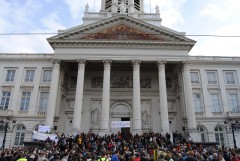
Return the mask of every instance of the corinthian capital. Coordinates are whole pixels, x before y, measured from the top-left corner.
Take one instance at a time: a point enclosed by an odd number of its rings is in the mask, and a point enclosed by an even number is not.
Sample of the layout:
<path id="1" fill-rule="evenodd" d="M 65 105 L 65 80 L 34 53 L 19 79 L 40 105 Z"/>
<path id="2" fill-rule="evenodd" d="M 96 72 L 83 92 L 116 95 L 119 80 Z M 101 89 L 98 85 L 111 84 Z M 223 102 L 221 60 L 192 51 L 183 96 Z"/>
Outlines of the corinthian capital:
<path id="1" fill-rule="evenodd" d="M 103 60 L 104 66 L 104 70 L 110 70 L 112 62 L 111 60 Z"/>
<path id="2" fill-rule="evenodd" d="M 84 59 L 79 59 L 78 61 L 77 59 L 78 65 L 78 70 L 84 70 L 85 68 L 86 60 Z"/>
<path id="3" fill-rule="evenodd" d="M 158 60 L 157 65 L 158 65 L 158 69 L 161 70 L 165 70 L 165 64 L 168 62 L 164 60 Z"/>
<path id="4" fill-rule="evenodd" d="M 133 60 L 132 63 L 134 71 L 135 70 L 139 69 L 140 67 L 141 61 L 139 60 Z"/>
<path id="5" fill-rule="evenodd" d="M 53 59 L 55 60 L 52 60 L 53 64 L 54 69 L 55 68 L 59 68 L 61 63 L 61 60 L 57 59 Z"/>
<path id="6" fill-rule="evenodd" d="M 191 62 L 192 61 L 184 61 L 183 63 L 182 61 L 183 67 L 183 71 L 189 70 L 189 69 Z"/>

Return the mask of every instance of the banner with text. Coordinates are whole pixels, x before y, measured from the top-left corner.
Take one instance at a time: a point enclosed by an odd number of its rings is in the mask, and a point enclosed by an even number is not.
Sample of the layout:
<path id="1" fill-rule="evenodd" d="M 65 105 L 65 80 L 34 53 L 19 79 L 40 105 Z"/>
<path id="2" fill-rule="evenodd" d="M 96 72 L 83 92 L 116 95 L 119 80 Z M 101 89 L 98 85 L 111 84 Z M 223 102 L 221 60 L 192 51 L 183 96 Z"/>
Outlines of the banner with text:
<path id="1" fill-rule="evenodd" d="M 44 132 L 42 133 L 49 132 L 50 132 L 50 126 L 46 126 L 40 125 L 38 127 L 38 132 Z"/>
<path id="2" fill-rule="evenodd" d="M 49 138 L 51 140 L 57 142 L 58 140 L 58 138 L 56 134 L 47 134 L 36 131 L 33 131 L 32 139 L 35 140 L 39 140 L 44 141 Z"/>
<path id="3" fill-rule="evenodd" d="M 130 121 L 112 121 L 111 123 L 111 127 L 114 128 L 125 128 L 130 127 Z"/>

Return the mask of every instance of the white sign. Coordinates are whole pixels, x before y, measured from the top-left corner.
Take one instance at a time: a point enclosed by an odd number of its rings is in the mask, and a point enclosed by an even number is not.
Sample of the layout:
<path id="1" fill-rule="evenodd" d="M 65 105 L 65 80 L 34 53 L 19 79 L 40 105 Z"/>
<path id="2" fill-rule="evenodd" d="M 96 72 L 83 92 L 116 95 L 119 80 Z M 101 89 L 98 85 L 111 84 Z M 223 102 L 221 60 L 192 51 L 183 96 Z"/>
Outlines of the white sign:
<path id="1" fill-rule="evenodd" d="M 48 138 L 50 138 L 50 140 L 57 142 L 58 140 L 58 138 L 56 134 L 47 134 L 36 131 L 33 131 L 33 137 L 32 135 L 33 140 L 39 140 L 44 141 Z"/>
<path id="2" fill-rule="evenodd" d="M 114 128 L 123 128 L 130 127 L 130 121 L 112 121 L 111 123 L 111 127 Z"/>
<path id="3" fill-rule="evenodd" d="M 44 132 L 42 133 L 50 132 L 50 126 L 46 126 L 40 125 L 38 127 L 38 132 Z"/>

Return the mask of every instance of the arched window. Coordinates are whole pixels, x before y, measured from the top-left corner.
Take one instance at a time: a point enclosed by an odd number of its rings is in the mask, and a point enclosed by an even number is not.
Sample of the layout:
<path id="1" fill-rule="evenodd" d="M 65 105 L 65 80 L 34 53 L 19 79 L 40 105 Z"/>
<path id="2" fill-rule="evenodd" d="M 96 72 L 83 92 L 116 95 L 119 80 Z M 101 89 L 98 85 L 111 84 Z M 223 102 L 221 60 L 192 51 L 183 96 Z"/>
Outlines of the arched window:
<path id="1" fill-rule="evenodd" d="M 206 142 L 207 140 L 206 136 L 206 132 L 207 132 L 205 127 L 200 125 L 196 127 L 198 128 L 197 129 L 200 134 L 201 140 L 201 142 Z"/>
<path id="2" fill-rule="evenodd" d="M 17 125 L 16 132 L 14 145 L 23 145 L 24 137 L 25 137 L 25 133 L 26 129 L 24 125 L 19 125 L 18 127 Z"/>
<path id="3" fill-rule="evenodd" d="M 221 146 L 225 145 L 224 144 L 224 133 L 222 132 L 224 132 L 222 127 L 220 126 L 216 126 L 214 129 L 216 142 Z"/>

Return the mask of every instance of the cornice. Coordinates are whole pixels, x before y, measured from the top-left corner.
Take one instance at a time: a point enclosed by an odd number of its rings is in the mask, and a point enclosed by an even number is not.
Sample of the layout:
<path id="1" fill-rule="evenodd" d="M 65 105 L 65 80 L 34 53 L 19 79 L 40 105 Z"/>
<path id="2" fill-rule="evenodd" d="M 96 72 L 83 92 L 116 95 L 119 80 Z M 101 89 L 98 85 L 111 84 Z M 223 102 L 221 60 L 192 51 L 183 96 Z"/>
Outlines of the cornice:
<path id="1" fill-rule="evenodd" d="M 51 42 L 51 43 L 54 48 L 58 47 L 71 48 L 75 47 L 76 48 L 110 48 L 121 47 L 136 48 L 137 46 L 138 50 L 140 48 L 154 49 L 152 48 L 171 49 L 180 49 L 189 50 L 193 47 L 195 43 L 187 42 L 164 42 L 154 41 L 150 42 L 142 41 L 110 41 L 104 40 L 100 41 L 92 40 L 94 41 L 88 40 L 89 41 L 83 40 L 71 40 L 73 41 L 65 40 L 59 40 L 55 41 L 55 40 Z"/>
<path id="2" fill-rule="evenodd" d="M 0 58 L 0 62 L 49 62 L 53 60 L 53 58 Z"/>
<path id="3" fill-rule="evenodd" d="M 225 65 L 240 65 L 240 61 L 236 61 L 232 60 L 234 61 L 231 61 L 227 60 L 229 61 L 223 60 L 191 60 L 191 64 L 210 64 L 214 65 L 212 64 L 216 65 L 214 64 Z"/>

